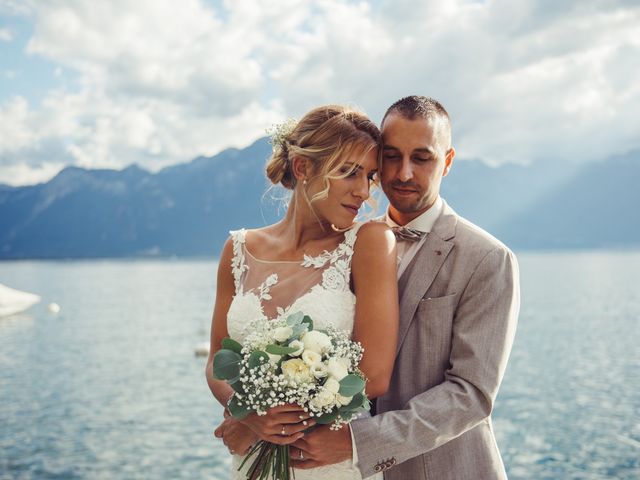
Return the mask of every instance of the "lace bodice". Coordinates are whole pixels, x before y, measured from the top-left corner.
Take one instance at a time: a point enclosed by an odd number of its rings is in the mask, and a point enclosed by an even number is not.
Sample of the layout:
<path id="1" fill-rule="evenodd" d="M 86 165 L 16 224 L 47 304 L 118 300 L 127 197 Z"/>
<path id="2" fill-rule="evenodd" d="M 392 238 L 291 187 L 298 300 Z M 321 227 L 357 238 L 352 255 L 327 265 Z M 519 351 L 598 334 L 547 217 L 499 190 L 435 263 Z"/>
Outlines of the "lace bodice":
<path id="1" fill-rule="evenodd" d="M 305 256 L 302 262 L 280 261 L 273 262 L 257 259 L 247 249 L 245 243 L 246 233 L 244 229 L 231 232 L 233 247 L 232 269 L 236 293 L 232 301 L 227 318 L 227 327 L 230 336 L 242 343 L 246 333 L 245 329 L 252 320 L 258 318 L 272 319 L 299 311 L 311 316 L 316 327 L 322 329 L 331 323 L 338 329 L 352 331 L 355 311 L 355 296 L 350 289 L 351 263 L 356 236 L 361 224 L 357 224 L 345 234 L 344 240 L 332 251 L 326 251 L 315 257 Z"/>
<path id="2" fill-rule="evenodd" d="M 257 318 L 273 319 L 300 311 L 313 318 L 315 328 L 322 329 L 332 324 L 339 329 L 353 332 L 356 297 L 350 289 L 351 265 L 357 233 L 362 224 L 358 223 L 345 233 L 343 241 L 332 251 L 326 251 L 315 257 L 305 256 L 302 262 L 278 261 L 274 262 L 257 259 L 245 248 L 246 229 L 230 232 L 233 244 L 232 272 L 235 286 L 235 293 L 227 315 L 227 325 L 229 336 L 242 343 L 247 333 L 247 328 L 251 321 Z M 350 460 L 333 465 L 307 470 L 296 470 L 296 480 L 361 480 L 361 475 Z M 231 469 L 231 479 L 243 480 L 247 477 L 238 470 L 243 458 L 234 454 Z M 382 474 L 377 474 L 374 479 L 382 480 Z"/>

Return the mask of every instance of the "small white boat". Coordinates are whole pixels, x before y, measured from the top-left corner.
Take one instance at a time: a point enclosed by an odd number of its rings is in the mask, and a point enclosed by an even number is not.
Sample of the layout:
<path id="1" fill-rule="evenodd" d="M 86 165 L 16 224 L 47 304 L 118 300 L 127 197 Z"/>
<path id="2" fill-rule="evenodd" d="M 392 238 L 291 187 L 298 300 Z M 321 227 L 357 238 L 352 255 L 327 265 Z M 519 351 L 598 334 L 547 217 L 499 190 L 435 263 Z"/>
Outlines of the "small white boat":
<path id="1" fill-rule="evenodd" d="M 0 284 L 0 317 L 12 315 L 24 311 L 40 301 L 42 299 L 38 295 L 31 293 L 13 289 L 2 284 Z"/>
<path id="2" fill-rule="evenodd" d="M 196 356 L 208 356 L 209 354 L 209 350 L 210 346 L 209 342 L 203 342 L 195 347 L 194 352 Z"/>

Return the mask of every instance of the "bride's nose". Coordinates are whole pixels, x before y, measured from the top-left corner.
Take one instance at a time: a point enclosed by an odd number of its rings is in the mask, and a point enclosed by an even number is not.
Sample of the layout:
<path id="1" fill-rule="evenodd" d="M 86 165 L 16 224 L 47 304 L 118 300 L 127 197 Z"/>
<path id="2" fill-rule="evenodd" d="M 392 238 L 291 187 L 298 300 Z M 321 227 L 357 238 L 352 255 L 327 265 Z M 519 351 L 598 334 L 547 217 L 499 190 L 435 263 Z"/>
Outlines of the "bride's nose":
<path id="1" fill-rule="evenodd" d="M 359 179 L 354 186 L 352 193 L 353 196 L 360 199 L 364 201 L 368 199 L 370 194 L 370 186 L 368 177 L 364 176 L 360 179 Z"/>

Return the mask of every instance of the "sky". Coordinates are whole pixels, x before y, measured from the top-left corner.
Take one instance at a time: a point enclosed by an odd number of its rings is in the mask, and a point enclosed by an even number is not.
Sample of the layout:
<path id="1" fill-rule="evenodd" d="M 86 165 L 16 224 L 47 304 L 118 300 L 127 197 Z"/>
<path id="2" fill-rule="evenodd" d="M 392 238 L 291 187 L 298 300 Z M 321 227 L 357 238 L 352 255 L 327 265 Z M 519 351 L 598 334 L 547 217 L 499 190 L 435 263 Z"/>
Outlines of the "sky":
<path id="1" fill-rule="evenodd" d="M 498 165 L 507 162 L 526 164 L 537 161 L 574 162 L 602 160 L 640 148 L 640 2 L 636 0 L 471 0 L 419 1 L 399 0 L 341 1 L 153 0 L 0 0 L 0 184 L 23 185 L 47 181 L 69 164 L 89 168 L 123 168 L 133 163 L 152 171 L 231 147 L 246 147 L 273 125 L 326 103 L 345 103 L 359 107 L 378 123 L 389 104 L 406 95 L 427 95 L 442 101 L 453 119 L 453 142 L 460 158 Z"/>

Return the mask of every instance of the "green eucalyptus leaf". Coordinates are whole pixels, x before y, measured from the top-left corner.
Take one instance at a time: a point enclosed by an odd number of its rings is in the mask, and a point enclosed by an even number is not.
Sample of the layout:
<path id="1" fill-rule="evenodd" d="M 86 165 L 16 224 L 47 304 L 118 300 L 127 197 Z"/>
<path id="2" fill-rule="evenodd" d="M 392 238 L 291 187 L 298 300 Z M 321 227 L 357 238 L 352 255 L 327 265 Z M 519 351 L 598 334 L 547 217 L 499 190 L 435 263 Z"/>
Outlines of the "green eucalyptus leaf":
<path id="1" fill-rule="evenodd" d="M 239 376 L 240 367 L 240 363 L 242 359 L 242 356 L 230 350 L 221 349 L 214 355 L 213 364 L 213 369 L 215 378 L 225 380 L 233 379 Z"/>
<path id="2" fill-rule="evenodd" d="M 311 318 L 307 315 L 305 315 L 301 322 L 302 324 L 306 324 L 308 327 L 308 331 L 312 331 L 313 329 L 313 322 Z"/>
<path id="3" fill-rule="evenodd" d="M 339 414 L 339 409 L 335 409 L 330 412 L 314 418 L 317 424 L 327 424 L 331 423 L 337 418 Z"/>
<path id="4" fill-rule="evenodd" d="M 267 353 L 274 355 L 281 355 L 279 356 L 291 354 L 297 350 L 298 349 L 294 348 L 285 346 L 273 345 L 268 345 L 265 349 Z"/>
<path id="5" fill-rule="evenodd" d="M 361 377 L 351 374 L 346 376 L 339 382 L 340 384 L 339 394 L 346 397 L 350 397 L 355 395 L 363 391 L 365 387 L 365 381 Z"/>
<path id="6" fill-rule="evenodd" d="M 366 399 L 365 395 L 362 393 L 358 393 L 352 397 L 352 399 L 350 403 L 344 407 L 347 410 L 355 410 L 362 407 Z"/>
<path id="7" fill-rule="evenodd" d="M 241 344 L 234 340 L 228 337 L 227 337 L 222 340 L 222 348 L 225 349 L 230 350 L 236 353 L 241 354 L 242 346 Z"/>
<path id="8" fill-rule="evenodd" d="M 228 406 L 229 411 L 234 418 L 239 419 L 243 419 L 251 412 L 245 404 L 240 405 L 237 397 L 233 396 L 229 402 L 227 406 Z"/>
<path id="9" fill-rule="evenodd" d="M 305 323 L 303 324 L 292 326 L 293 332 L 290 338 L 293 339 L 299 339 L 302 335 L 308 331 L 309 331 L 308 324 Z"/>
<path id="10" fill-rule="evenodd" d="M 304 316 L 302 312 L 296 312 L 296 313 L 289 315 L 286 320 L 288 326 L 292 326 L 299 325 L 303 320 Z"/>
<path id="11" fill-rule="evenodd" d="M 269 361 L 269 357 L 267 353 L 262 351 L 255 351 L 251 353 L 248 361 L 249 369 L 253 369 Z"/>
<path id="12" fill-rule="evenodd" d="M 229 380 L 228 379 L 228 383 L 233 389 L 233 390 L 241 394 L 244 394 L 245 392 L 241 381 L 239 376 L 233 379 Z"/>

